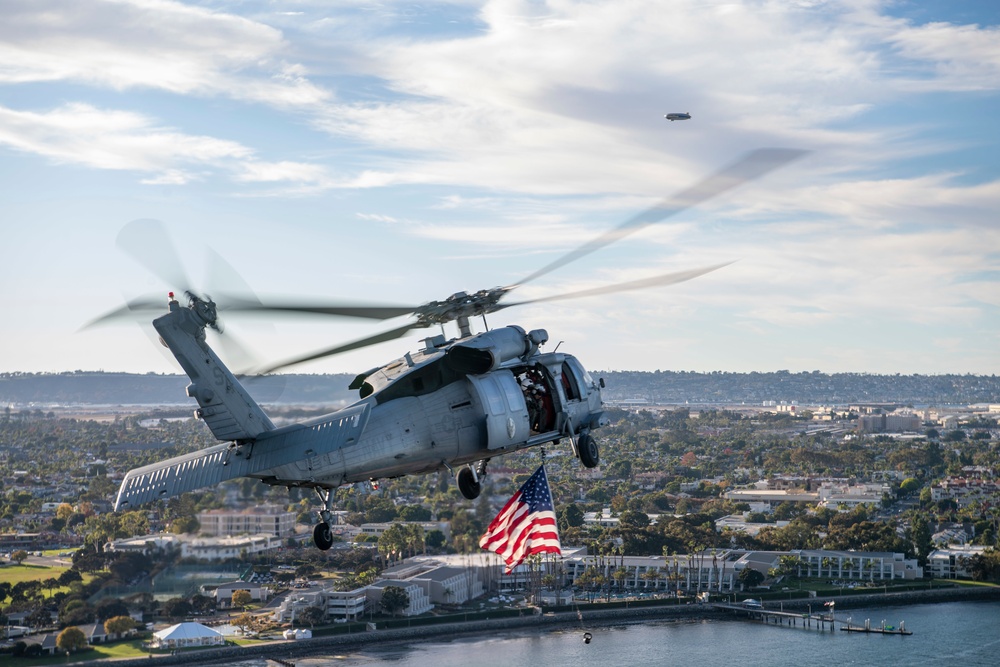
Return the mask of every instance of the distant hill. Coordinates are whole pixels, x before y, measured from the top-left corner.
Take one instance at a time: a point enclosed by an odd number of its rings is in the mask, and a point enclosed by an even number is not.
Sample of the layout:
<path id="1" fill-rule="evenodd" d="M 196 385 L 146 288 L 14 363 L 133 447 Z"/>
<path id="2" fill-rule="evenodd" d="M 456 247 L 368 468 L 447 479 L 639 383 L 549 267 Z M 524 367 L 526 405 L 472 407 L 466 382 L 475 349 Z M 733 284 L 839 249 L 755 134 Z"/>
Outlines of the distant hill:
<path id="1" fill-rule="evenodd" d="M 654 403 L 743 403 L 759 405 L 766 401 L 795 401 L 804 404 L 890 403 L 924 405 L 961 405 L 977 403 L 1000 403 L 1000 377 L 976 375 L 883 375 L 856 373 L 827 374 L 818 372 L 792 373 L 788 371 L 741 373 L 716 372 L 706 373 L 663 371 L 648 372 L 614 371 L 594 374 L 604 377 L 607 387 L 604 394 L 606 400 L 646 399 Z"/>
<path id="2" fill-rule="evenodd" d="M 186 376 L 176 375 L 111 373 L 97 372 L 73 372 L 54 374 L 11 373 L 0 374 L 0 404 L 25 404 L 32 403 L 55 404 L 108 404 L 112 405 L 147 404 L 161 405 L 176 404 L 193 404 L 193 400 L 186 396 L 185 388 L 191 382 Z M 252 379 L 243 384 L 258 402 L 290 404 L 323 404 L 330 405 L 357 400 L 357 393 L 346 389 L 355 376 L 347 374 L 330 375 L 286 375 Z"/>
<path id="3" fill-rule="evenodd" d="M 642 399 L 655 403 L 735 403 L 760 404 L 765 401 L 795 401 L 805 404 L 883 403 L 950 405 L 977 403 L 1000 403 L 1000 377 L 977 375 L 879 375 L 852 373 L 830 374 L 807 372 L 729 373 L 611 371 L 592 373 L 606 380 L 605 399 L 611 401 Z M 56 373 L 0 373 L 0 404 L 147 404 L 164 405 L 193 403 L 184 393 L 189 380 L 180 375 L 79 372 Z M 247 383 L 248 390 L 259 402 L 297 405 L 310 404 L 333 405 L 357 400 L 357 392 L 346 389 L 354 376 L 347 374 L 317 375 L 293 374 L 252 380 Z"/>

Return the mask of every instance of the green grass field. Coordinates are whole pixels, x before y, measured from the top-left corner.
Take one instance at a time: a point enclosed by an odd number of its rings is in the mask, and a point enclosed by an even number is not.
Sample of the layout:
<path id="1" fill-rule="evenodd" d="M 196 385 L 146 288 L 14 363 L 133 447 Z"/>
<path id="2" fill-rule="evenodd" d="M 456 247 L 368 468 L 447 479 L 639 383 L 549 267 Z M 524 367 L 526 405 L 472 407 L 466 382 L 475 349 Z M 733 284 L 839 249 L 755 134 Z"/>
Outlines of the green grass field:
<path id="1" fill-rule="evenodd" d="M 0 568 L 0 582 L 9 582 L 12 586 L 20 582 L 37 580 L 43 581 L 49 578 L 57 578 L 70 567 L 50 567 L 26 564 L 19 565 L 11 564 Z M 93 578 L 91 574 L 84 574 L 83 579 L 86 584 Z M 68 591 L 68 588 L 54 588 L 52 593 L 63 591 Z M 46 597 L 50 596 L 48 590 L 42 590 Z"/>
<path id="2" fill-rule="evenodd" d="M 105 645 L 96 645 L 90 650 L 68 656 L 45 656 L 34 658 L 16 658 L 4 655 L 3 662 L 5 667 L 27 667 L 31 665 L 58 665 L 80 663 L 103 659 L 142 658 L 150 654 L 142 646 L 143 638 L 128 641 L 118 642 Z"/>
<path id="3" fill-rule="evenodd" d="M 0 582 L 8 582 L 12 585 L 26 581 L 39 580 L 43 580 L 47 578 L 57 578 L 69 567 L 48 567 L 36 565 L 23 564 L 21 565 L 12 564 L 0 568 Z"/>

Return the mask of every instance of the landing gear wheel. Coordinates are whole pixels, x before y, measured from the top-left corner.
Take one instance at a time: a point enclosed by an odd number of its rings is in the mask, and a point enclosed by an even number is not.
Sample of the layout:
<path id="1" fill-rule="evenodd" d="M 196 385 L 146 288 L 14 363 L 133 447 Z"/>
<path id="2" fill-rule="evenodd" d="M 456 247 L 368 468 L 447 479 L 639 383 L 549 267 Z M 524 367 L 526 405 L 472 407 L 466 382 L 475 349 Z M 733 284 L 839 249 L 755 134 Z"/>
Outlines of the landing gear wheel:
<path id="1" fill-rule="evenodd" d="M 322 521 L 315 526 L 313 536 L 316 547 L 324 551 L 329 550 L 333 544 L 333 536 L 330 527 L 325 521 Z"/>
<path id="2" fill-rule="evenodd" d="M 468 467 L 462 467 L 456 475 L 456 482 L 460 491 L 465 498 L 471 500 L 475 499 L 481 494 L 481 485 L 474 474 L 472 469 Z"/>
<path id="3" fill-rule="evenodd" d="M 577 446 L 581 463 L 587 468 L 594 468 L 600 463 L 598 447 L 596 441 L 588 434 L 582 434 L 578 439 Z"/>

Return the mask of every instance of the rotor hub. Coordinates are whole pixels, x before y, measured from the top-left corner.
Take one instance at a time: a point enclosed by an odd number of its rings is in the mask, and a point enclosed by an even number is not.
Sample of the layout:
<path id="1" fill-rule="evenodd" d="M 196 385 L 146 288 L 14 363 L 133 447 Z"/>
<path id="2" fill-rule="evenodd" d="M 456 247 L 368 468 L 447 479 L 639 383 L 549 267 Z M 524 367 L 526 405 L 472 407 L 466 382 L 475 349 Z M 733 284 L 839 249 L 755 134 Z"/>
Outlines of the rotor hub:
<path id="1" fill-rule="evenodd" d="M 464 292 L 458 292 L 441 301 L 432 301 L 420 307 L 414 311 L 418 318 L 419 326 L 428 326 L 436 324 L 443 324 L 460 319 L 487 314 L 496 311 L 499 300 L 514 287 L 493 287 L 495 288 L 481 290 L 471 294 Z"/>

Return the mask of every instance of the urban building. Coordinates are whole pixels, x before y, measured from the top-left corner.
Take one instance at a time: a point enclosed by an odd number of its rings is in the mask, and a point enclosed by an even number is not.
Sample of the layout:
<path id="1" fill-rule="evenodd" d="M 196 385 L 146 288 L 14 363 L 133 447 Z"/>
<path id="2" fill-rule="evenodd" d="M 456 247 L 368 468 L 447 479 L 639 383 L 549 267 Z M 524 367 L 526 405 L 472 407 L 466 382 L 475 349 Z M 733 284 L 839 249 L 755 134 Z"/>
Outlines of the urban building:
<path id="1" fill-rule="evenodd" d="M 815 504 L 819 502 L 821 496 L 816 492 L 798 491 L 778 489 L 735 489 L 725 492 L 725 498 L 734 502 L 759 503 L 765 503 L 772 508 L 784 502 Z"/>
<path id="2" fill-rule="evenodd" d="M 930 576 L 943 579 L 972 578 L 971 559 L 976 556 L 980 556 L 987 550 L 987 546 L 951 545 L 931 552 L 928 556 L 927 566 Z"/>
<path id="3" fill-rule="evenodd" d="M 475 570 L 471 568 L 447 565 L 435 560 L 426 560 L 414 561 L 410 560 L 381 572 L 381 577 L 388 581 L 403 582 L 420 586 L 432 604 L 463 604 L 484 594 L 484 587 Z"/>
<path id="4" fill-rule="evenodd" d="M 282 537 L 294 535 L 297 515 L 276 506 L 256 506 L 241 510 L 216 509 L 200 512 L 197 517 L 200 525 L 200 532 L 205 535 L 215 536 L 258 535 L 264 534 Z"/>
<path id="5" fill-rule="evenodd" d="M 272 615 L 273 620 L 280 623 L 289 623 L 294 622 L 297 616 L 305 609 L 309 607 L 317 607 L 326 611 L 328 616 L 335 619 L 357 620 L 363 616 L 368 605 L 367 586 L 348 591 L 337 591 L 330 588 L 319 588 L 314 590 L 300 591 L 295 591 L 287 596 L 275 610 Z"/>
<path id="6" fill-rule="evenodd" d="M 995 503 L 1000 501 L 1000 484 L 995 481 L 978 478 L 964 478 L 950 477 L 930 487 L 932 501 L 936 503 L 942 500 L 953 500 L 959 508 L 964 508 L 973 504 L 985 502 Z"/>
<path id="7" fill-rule="evenodd" d="M 913 432 L 919 430 L 921 425 L 921 419 L 918 415 L 906 413 L 900 414 L 886 414 L 861 415 L 858 419 L 858 431 L 862 433 L 892 433 Z"/>
<path id="8" fill-rule="evenodd" d="M 191 558 L 207 561 L 220 561 L 244 557 L 276 550 L 285 542 L 280 538 L 269 535 L 247 535 L 235 537 L 198 537 L 161 533 L 118 540 L 110 543 L 108 548 L 113 551 L 133 551 L 143 553 L 153 550 L 162 550 L 179 549 L 182 558 Z"/>
<path id="9" fill-rule="evenodd" d="M 849 510 L 861 505 L 879 505 L 884 496 L 891 493 L 891 487 L 884 484 L 870 484 L 848 485 L 841 486 L 829 484 L 823 484 L 819 490 L 820 501 L 817 506 L 835 509 L 844 509 Z"/>
<path id="10" fill-rule="evenodd" d="M 270 588 L 257 583 L 239 580 L 218 585 L 214 590 L 208 590 L 203 587 L 203 592 L 211 597 L 215 598 L 217 607 L 224 608 L 233 606 L 232 601 L 232 597 L 235 592 L 239 590 L 245 590 L 249 592 L 252 600 L 259 602 L 266 602 L 270 597 Z"/>
<path id="11" fill-rule="evenodd" d="M 828 577 L 837 579 L 873 581 L 896 580 L 910 580 L 923 578 L 923 570 L 915 559 L 907 559 L 904 554 L 887 552 L 866 552 L 815 550 L 796 550 L 787 553 L 797 559 L 796 566 L 797 576 L 820 578 Z"/>
<path id="12" fill-rule="evenodd" d="M 734 514 L 721 517 L 715 521 L 715 528 L 717 532 L 723 532 L 729 530 L 755 536 L 765 527 L 774 528 L 781 528 L 788 525 L 790 521 L 764 522 L 750 522 L 746 521 L 745 515 Z"/>
<path id="13" fill-rule="evenodd" d="M 408 606 L 399 613 L 404 616 L 416 616 L 431 611 L 434 607 L 422 586 L 415 583 L 397 580 L 381 580 L 365 588 L 368 603 L 377 609 L 385 589 L 391 586 L 402 588 L 407 594 L 409 601 Z"/>

